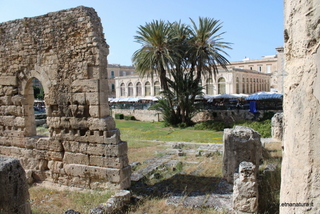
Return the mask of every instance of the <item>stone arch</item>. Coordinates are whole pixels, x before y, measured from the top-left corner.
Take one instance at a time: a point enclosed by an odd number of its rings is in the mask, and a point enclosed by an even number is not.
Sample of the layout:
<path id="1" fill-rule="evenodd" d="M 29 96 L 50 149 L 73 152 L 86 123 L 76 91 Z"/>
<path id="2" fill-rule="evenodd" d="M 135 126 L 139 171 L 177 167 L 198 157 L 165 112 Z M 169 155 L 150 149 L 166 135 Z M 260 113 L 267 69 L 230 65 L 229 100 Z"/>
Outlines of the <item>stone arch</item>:
<path id="1" fill-rule="evenodd" d="M 107 82 L 107 57 L 109 53 L 108 46 L 105 40 L 101 23 L 94 9 L 81 6 L 47 15 L 0 23 L 1 35 L 1 42 L 7 49 L 0 49 L 0 108 L 0 138 L 0 155 L 13 156 L 19 158 L 25 170 L 31 170 L 34 177 L 40 180 L 45 180 L 63 185 L 85 188 L 128 188 L 130 184 L 130 176 L 131 170 L 127 156 L 127 143 L 120 140 L 120 132 L 115 126 L 114 119 L 110 116 L 107 93 L 109 89 Z M 36 135 L 32 122 L 33 118 L 33 101 L 32 79 L 38 78 L 44 89 L 47 112 L 47 123 L 49 127 L 50 135 L 47 139 Z"/>

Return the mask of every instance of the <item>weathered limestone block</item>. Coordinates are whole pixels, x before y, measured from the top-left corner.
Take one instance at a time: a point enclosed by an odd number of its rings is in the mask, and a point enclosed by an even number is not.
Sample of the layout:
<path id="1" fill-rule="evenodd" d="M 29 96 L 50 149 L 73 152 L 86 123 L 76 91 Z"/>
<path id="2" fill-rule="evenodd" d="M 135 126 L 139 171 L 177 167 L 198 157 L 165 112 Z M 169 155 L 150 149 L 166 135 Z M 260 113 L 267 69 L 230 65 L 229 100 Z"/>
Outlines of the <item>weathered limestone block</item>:
<path id="1" fill-rule="evenodd" d="M 59 117 L 47 117 L 47 125 L 52 128 L 60 128 L 61 118 Z"/>
<path id="2" fill-rule="evenodd" d="M 72 101 L 73 103 L 77 103 L 82 105 L 86 104 L 86 94 L 84 93 L 73 93 L 72 96 Z"/>
<path id="3" fill-rule="evenodd" d="M 12 86 L 10 85 L 15 86 L 17 85 L 17 80 L 16 76 L 6 76 L 2 75 L 4 76 L 0 76 L 0 83 L 1 81 L 3 85 Z"/>
<path id="4" fill-rule="evenodd" d="M 127 155 L 115 158 L 113 157 L 104 157 L 100 156 L 90 155 L 89 158 L 89 165 L 94 166 L 104 167 L 120 169 L 124 167 L 128 166 L 129 163 Z"/>
<path id="5" fill-rule="evenodd" d="M 104 139 L 104 143 L 107 144 L 114 145 L 121 141 L 120 138 L 120 130 L 118 129 L 111 129 L 113 130 L 108 130 L 107 135 L 106 139 L 105 137 Z"/>
<path id="6" fill-rule="evenodd" d="M 0 104 L 3 105 L 12 105 L 11 96 L 4 96 L 0 97 Z"/>
<path id="7" fill-rule="evenodd" d="M 284 127 L 283 120 L 283 113 L 276 113 L 272 118 L 271 122 L 272 124 L 271 130 L 272 136 L 272 138 L 278 140 L 282 141 L 283 135 L 283 125 Z"/>
<path id="8" fill-rule="evenodd" d="M 12 103 L 17 106 L 22 106 L 20 105 L 25 104 L 24 101 L 24 97 L 20 95 L 14 95 L 16 96 L 12 96 L 11 99 Z"/>
<path id="9" fill-rule="evenodd" d="M 11 128 L 14 124 L 15 116 L 4 116 L 0 117 L 0 125 L 5 126 L 11 126 Z"/>
<path id="10" fill-rule="evenodd" d="M 112 157 L 116 156 L 117 157 L 122 156 L 127 154 L 128 149 L 127 142 L 123 141 L 118 144 L 116 145 L 107 145 L 106 147 L 106 151 L 105 155 L 108 156 L 114 156 Z"/>
<path id="11" fill-rule="evenodd" d="M 54 151 L 59 152 L 64 151 L 64 149 L 61 141 L 55 140 L 50 140 L 48 143 L 48 148 L 46 148 L 50 151 Z"/>
<path id="12" fill-rule="evenodd" d="M 64 163 L 69 164 L 76 164 L 89 165 L 89 156 L 85 154 L 79 153 L 75 153 L 65 152 L 63 160 Z"/>
<path id="13" fill-rule="evenodd" d="M 258 166 L 259 166 L 262 158 L 262 147 L 260 139 L 260 134 L 252 129 L 248 127 L 237 126 L 233 129 L 225 129 L 223 138 L 224 144 L 223 167 L 223 176 L 229 183 L 233 183 L 233 174 L 238 171 L 238 167 L 241 162 L 246 161 L 251 162 Z M 258 172 L 258 169 L 255 170 Z"/>
<path id="14" fill-rule="evenodd" d="M 25 172 L 21 166 L 19 160 L 10 157 L 0 156 L 0 190 L 1 188 L 0 195 L 0 213 L 6 213 L 27 214 L 31 214 L 31 210 L 29 202 L 29 196 L 28 187 L 26 179 Z"/>
<path id="15" fill-rule="evenodd" d="M 10 106 L 3 107 L 5 106 L 1 106 L 1 110 L 0 110 L 2 114 L 16 116 L 23 116 L 23 111 L 24 113 L 22 106 L 8 105 Z"/>
<path id="16" fill-rule="evenodd" d="M 63 145 L 64 149 L 66 152 L 79 153 L 85 153 L 87 150 L 88 143 L 82 143 L 75 141 L 63 141 Z"/>
<path id="17" fill-rule="evenodd" d="M 35 148 L 39 150 L 48 150 L 49 146 L 50 143 L 51 145 L 51 143 L 48 138 L 39 138 L 37 142 L 36 141 L 36 145 Z"/>
<path id="18" fill-rule="evenodd" d="M 76 93 L 91 92 L 98 92 L 99 90 L 99 80 L 97 79 L 84 79 L 80 80 L 74 80 L 71 86 L 72 93 Z"/>
<path id="19" fill-rule="evenodd" d="M 85 153 L 89 154 L 90 155 L 101 155 L 102 157 L 102 154 L 105 154 L 106 146 L 105 144 L 95 143 L 89 143 L 87 147 L 87 149 Z"/>
<path id="20" fill-rule="evenodd" d="M 258 203 L 258 186 L 256 176 L 256 166 L 250 162 L 245 162 L 245 161 L 240 163 L 239 168 L 239 172 L 234 175 L 239 178 L 235 178 L 233 189 L 233 208 L 235 212 L 236 213 L 240 214 L 251 213 L 257 213 Z"/>
<path id="21" fill-rule="evenodd" d="M 88 119 L 89 127 L 90 130 L 97 130 L 101 131 L 115 129 L 115 123 L 114 119 L 110 116 L 102 118 L 90 118 Z"/>

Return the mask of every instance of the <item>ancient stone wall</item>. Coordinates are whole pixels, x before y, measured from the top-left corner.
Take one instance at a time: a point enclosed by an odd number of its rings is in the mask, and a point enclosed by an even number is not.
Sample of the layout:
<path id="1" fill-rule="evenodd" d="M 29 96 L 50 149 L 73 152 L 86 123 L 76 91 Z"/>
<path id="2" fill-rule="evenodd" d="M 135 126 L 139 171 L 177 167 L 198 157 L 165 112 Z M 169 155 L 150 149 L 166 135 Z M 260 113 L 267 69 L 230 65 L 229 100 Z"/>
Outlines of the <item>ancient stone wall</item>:
<path id="1" fill-rule="evenodd" d="M 23 167 L 32 171 L 33 178 L 37 180 L 46 180 L 65 185 L 89 188 L 126 188 L 130 186 L 130 169 L 127 156 L 127 143 L 120 140 L 119 130 L 115 128 L 115 123 L 109 112 L 107 92 L 107 57 L 109 50 L 105 40 L 101 23 L 94 9 L 80 6 L 76 8 L 50 13 L 42 16 L 11 21 L 0 24 L 0 154 L 16 157 L 20 159 Z M 33 106 L 34 102 L 32 84 L 34 77 L 41 81 L 44 89 L 46 110 L 50 136 L 45 138 L 36 134 Z"/>
<path id="2" fill-rule="evenodd" d="M 195 122 L 200 122 L 210 120 L 223 121 L 231 124 L 236 121 L 251 120 L 255 117 L 255 115 L 247 110 L 213 110 L 211 111 L 205 110 L 197 113 L 192 119 Z M 133 115 L 137 120 L 144 121 L 162 121 L 163 119 L 162 114 L 159 114 L 159 112 L 155 110 L 142 110 L 134 109 L 136 110 L 126 109 L 112 109 L 112 116 L 114 117 L 116 113 L 121 113 L 125 115 Z M 271 110 L 269 111 L 261 111 L 259 117 L 259 118 L 263 118 L 264 114 L 268 112 L 273 112 L 278 113 L 283 111 L 277 110 Z"/>
<path id="3" fill-rule="evenodd" d="M 286 61 L 285 70 L 288 75 L 285 81 L 284 108 L 284 122 L 285 126 L 284 130 L 283 155 L 281 178 L 280 209 L 280 213 L 320 213 L 320 149 L 319 145 L 320 139 L 319 129 L 320 125 L 320 33 L 320 1 L 316 0 L 285 0 L 285 57 Z"/>

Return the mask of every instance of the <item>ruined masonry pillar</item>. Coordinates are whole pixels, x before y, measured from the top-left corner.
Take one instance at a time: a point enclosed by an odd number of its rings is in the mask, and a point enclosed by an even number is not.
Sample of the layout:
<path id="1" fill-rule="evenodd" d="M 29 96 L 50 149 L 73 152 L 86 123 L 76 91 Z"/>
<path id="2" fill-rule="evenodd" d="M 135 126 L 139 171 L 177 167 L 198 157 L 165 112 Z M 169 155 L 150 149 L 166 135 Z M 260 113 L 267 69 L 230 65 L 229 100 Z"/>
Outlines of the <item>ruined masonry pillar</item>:
<path id="1" fill-rule="evenodd" d="M 256 167 L 253 163 L 249 162 L 241 162 L 239 166 L 239 173 L 235 173 L 235 178 L 233 190 L 233 208 L 235 212 L 235 213 L 240 214 L 257 213 L 258 205 L 258 188 L 257 179 L 255 171 L 256 171 Z"/>
<path id="2" fill-rule="evenodd" d="M 260 134 L 252 129 L 248 127 L 237 126 L 233 129 L 225 129 L 223 138 L 224 144 L 223 169 L 223 176 L 229 183 L 233 183 L 233 179 L 234 173 L 238 171 L 238 167 L 241 162 L 246 161 L 251 162 L 258 167 L 260 165 L 260 161 L 262 157 L 262 147 L 260 139 Z M 258 170 L 256 167 L 256 173 Z"/>
<path id="3" fill-rule="evenodd" d="M 277 113 L 272 117 L 271 124 L 272 122 L 271 127 L 272 138 L 276 140 L 282 141 L 283 137 L 283 113 Z"/>

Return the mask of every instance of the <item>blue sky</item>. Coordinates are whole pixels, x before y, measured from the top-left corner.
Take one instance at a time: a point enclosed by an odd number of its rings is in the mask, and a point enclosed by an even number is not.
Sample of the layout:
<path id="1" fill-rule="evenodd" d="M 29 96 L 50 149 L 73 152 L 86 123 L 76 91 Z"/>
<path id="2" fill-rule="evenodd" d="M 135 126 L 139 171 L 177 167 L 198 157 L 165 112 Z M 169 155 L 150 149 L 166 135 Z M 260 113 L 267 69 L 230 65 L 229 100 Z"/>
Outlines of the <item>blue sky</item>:
<path id="1" fill-rule="evenodd" d="M 222 31 L 226 32 L 223 37 L 225 41 L 232 43 L 232 50 L 226 50 L 230 56 L 228 61 L 239 61 L 246 57 L 253 59 L 258 59 L 263 56 L 276 54 L 275 48 L 283 45 L 283 0 L 171 0 L 163 0 L 159 1 L 145 0 L 0 0 L 0 23 L 11 20 L 42 15 L 51 12 L 76 7 L 81 5 L 94 8 L 97 12 L 102 22 L 107 43 L 110 45 L 110 53 L 107 60 L 111 64 L 131 65 L 131 57 L 134 51 L 140 48 L 139 44 L 134 42 L 134 37 L 139 26 L 154 20 L 177 21 L 181 20 L 183 23 L 190 24 L 189 18 L 196 20 L 200 17 L 208 17 L 220 20 L 223 24 Z"/>

